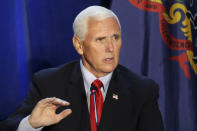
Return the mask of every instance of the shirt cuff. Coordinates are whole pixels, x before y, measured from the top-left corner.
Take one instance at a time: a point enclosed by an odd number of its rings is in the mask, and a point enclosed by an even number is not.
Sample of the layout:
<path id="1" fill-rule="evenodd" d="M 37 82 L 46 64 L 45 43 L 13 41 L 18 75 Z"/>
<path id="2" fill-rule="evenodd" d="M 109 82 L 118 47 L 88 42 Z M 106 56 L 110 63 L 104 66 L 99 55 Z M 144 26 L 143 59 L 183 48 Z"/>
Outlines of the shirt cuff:
<path id="1" fill-rule="evenodd" d="M 17 129 L 17 131 L 41 131 L 43 127 L 37 128 L 36 129 L 31 126 L 28 120 L 29 116 L 28 116 L 24 118 L 23 118 L 20 123 Z"/>

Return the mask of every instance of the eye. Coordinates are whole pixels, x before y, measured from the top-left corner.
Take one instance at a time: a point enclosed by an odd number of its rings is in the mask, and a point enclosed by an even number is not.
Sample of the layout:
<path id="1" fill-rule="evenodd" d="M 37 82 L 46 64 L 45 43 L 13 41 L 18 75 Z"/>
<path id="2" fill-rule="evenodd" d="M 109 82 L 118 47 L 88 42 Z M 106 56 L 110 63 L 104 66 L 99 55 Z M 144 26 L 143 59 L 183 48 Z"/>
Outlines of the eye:
<path id="1" fill-rule="evenodd" d="M 107 37 L 98 37 L 97 39 L 96 37 L 96 42 L 104 42 L 106 38 Z"/>
<path id="2" fill-rule="evenodd" d="M 119 41 L 120 35 L 116 34 L 115 34 L 112 36 L 112 39 L 117 41 L 118 39 Z"/>

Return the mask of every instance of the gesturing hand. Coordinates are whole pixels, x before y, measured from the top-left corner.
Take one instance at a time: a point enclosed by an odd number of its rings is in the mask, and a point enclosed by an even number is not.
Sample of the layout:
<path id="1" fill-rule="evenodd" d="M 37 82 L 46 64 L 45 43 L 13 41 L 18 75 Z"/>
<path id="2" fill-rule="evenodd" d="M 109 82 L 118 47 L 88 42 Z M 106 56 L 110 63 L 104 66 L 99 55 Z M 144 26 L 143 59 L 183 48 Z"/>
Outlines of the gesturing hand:
<path id="1" fill-rule="evenodd" d="M 68 116 L 72 111 L 71 109 L 67 109 L 58 114 L 56 114 L 56 109 L 61 106 L 67 106 L 71 103 L 69 103 L 58 98 L 53 97 L 51 98 L 47 98 L 40 100 L 34 108 L 29 118 L 28 119 L 30 124 L 33 128 L 37 128 L 51 125 L 55 124 L 59 122 L 64 118 Z"/>

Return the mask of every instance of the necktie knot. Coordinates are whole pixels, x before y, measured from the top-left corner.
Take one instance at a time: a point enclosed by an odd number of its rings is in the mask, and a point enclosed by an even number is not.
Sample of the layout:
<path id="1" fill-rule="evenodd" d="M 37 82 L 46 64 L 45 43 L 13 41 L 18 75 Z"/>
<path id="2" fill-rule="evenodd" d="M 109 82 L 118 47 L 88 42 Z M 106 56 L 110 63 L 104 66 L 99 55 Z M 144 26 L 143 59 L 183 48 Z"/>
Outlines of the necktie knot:
<path id="1" fill-rule="evenodd" d="M 91 85 L 91 86 L 95 86 L 98 90 L 99 89 L 103 86 L 102 82 L 98 79 L 97 79 L 93 81 Z"/>

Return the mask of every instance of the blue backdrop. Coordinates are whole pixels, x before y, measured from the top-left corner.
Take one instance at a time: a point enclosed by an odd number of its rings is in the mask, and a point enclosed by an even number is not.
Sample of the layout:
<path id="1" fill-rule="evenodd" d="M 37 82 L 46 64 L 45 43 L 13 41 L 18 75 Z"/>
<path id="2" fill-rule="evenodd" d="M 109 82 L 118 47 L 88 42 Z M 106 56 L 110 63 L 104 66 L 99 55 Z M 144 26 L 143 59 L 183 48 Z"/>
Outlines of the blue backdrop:
<path id="1" fill-rule="evenodd" d="M 73 31 L 72 30 L 72 24 L 75 17 L 80 11 L 88 6 L 93 5 L 107 5 L 107 3 L 100 0 L 87 0 L 83 1 L 75 0 L 3 0 L 0 4 L 0 72 L 0 86 L 1 90 L 0 95 L 1 100 L 0 103 L 0 120 L 5 119 L 8 115 L 14 111 L 17 106 L 24 98 L 28 90 L 29 83 L 30 83 L 32 74 L 40 69 L 52 67 L 65 63 L 74 59 L 79 58 L 73 47 L 72 42 Z"/>
<path id="2" fill-rule="evenodd" d="M 119 17 L 122 27 L 123 45 L 120 56 L 120 63 L 139 74 L 145 75 L 155 80 L 160 86 L 160 96 L 159 103 L 166 129 L 166 131 L 197 131 L 197 102 L 194 101 L 197 99 L 197 75 L 196 71 L 197 49 L 197 25 L 196 21 L 197 17 L 197 2 L 193 0 L 184 1 L 180 0 L 163 1 L 159 0 L 129 0 L 38 0 L 2 0 L 0 4 L 0 90 L 1 88 L 0 97 L 0 120 L 3 120 L 15 110 L 17 106 L 24 98 L 28 90 L 31 79 L 33 73 L 44 68 L 53 67 L 67 62 L 79 58 L 73 47 L 72 42 L 73 31 L 72 30 L 72 23 L 75 17 L 81 10 L 90 5 L 104 5 L 109 7 L 111 2 L 111 8 Z M 169 36 L 172 36 L 178 40 L 185 40 L 193 45 L 192 49 L 188 48 L 184 49 L 178 48 L 177 45 L 173 48 L 167 44 L 174 40 Z M 184 18 L 188 18 L 190 25 L 191 35 L 185 36 L 189 30 L 185 32 L 180 29 L 189 26 L 181 24 Z M 171 21 L 179 16 L 170 16 L 170 10 L 173 6 L 174 10 L 174 15 L 176 11 L 180 12 L 181 19 L 173 24 Z M 163 25 L 168 25 L 163 29 L 161 28 L 163 15 L 164 11 L 170 19 L 165 19 Z M 168 37 L 162 36 L 162 32 L 169 32 Z M 168 42 L 164 40 L 168 38 Z"/>

